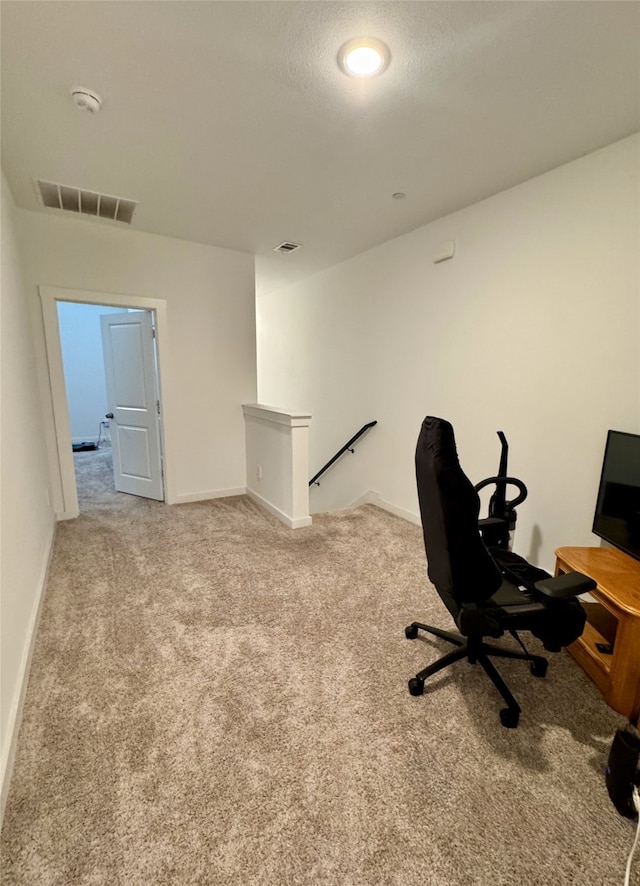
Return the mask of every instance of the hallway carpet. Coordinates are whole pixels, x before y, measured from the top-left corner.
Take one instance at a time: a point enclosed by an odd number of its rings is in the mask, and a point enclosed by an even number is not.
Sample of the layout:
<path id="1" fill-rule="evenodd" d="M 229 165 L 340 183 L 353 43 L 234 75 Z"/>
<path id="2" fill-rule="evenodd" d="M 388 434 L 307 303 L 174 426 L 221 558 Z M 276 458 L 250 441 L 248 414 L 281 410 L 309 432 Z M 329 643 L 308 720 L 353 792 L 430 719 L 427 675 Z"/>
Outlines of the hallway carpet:
<path id="1" fill-rule="evenodd" d="M 518 730 L 505 730 L 499 723 L 500 699 L 481 669 L 462 662 L 437 677 L 421 699 L 407 694 L 407 679 L 442 651 L 441 641 L 404 639 L 403 627 L 415 618 L 450 629 L 449 615 L 427 580 L 420 529 L 372 506 L 317 516 L 311 528 L 291 532 L 244 497 L 171 507 L 105 490 L 103 499 L 82 495 L 80 519 L 59 524 L 2 835 L 3 886 L 139 886 L 172 884 L 226 886 L 587 886 L 621 886 L 634 827 L 616 814 L 605 791 L 603 771 L 613 732 L 621 723 L 567 653 L 552 656 L 547 679 L 535 680 L 522 662 L 502 661 L 498 666 L 524 709 Z M 104 475 L 108 488 L 108 454 L 97 453 Z"/>

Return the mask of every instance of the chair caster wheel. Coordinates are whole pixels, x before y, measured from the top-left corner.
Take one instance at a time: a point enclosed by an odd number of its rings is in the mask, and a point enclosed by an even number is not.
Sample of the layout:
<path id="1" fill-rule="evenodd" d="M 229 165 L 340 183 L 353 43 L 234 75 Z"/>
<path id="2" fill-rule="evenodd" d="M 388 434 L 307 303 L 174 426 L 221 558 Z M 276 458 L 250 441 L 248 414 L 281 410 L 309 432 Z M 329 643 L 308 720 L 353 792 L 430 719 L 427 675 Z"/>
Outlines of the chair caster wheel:
<path id="1" fill-rule="evenodd" d="M 500 709 L 500 718 L 501 722 L 504 727 L 513 729 L 518 726 L 520 712 L 509 708 Z"/>
<path id="2" fill-rule="evenodd" d="M 424 690 L 424 681 L 416 677 L 409 680 L 408 685 L 409 691 L 412 696 L 419 696 L 423 694 Z"/>
<path id="3" fill-rule="evenodd" d="M 418 635 L 418 628 L 414 625 L 410 625 L 405 628 L 405 637 L 411 640 L 416 639 Z"/>
<path id="4" fill-rule="evenodd" d="M 547 672 L 548 666 L 547 660 L 540 658 L 531 663 L 530 668 L 531 674 L 535 677 L 544 678 Z"/>

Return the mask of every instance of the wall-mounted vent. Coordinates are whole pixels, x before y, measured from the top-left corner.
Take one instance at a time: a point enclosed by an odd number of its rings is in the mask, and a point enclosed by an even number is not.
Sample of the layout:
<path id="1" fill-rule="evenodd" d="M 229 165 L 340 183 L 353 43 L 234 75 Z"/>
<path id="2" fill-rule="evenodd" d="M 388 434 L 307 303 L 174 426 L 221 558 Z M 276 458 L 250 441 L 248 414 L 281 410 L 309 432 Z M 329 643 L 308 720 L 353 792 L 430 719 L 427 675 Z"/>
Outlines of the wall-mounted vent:
<path id="1" fill-rule="evenodd" d="M 101 194 L 55 183 L 37 180 L 36 184 L 39 197 L 45 207 L 60 209 L 124 223 L 131 224 L 135 210 L 138 205 L 137 201 L 109 195 Z"/>
<path id="2" fill-rule="evenodd" d="M 290 253 L 300 248 L 302 244 L 297 244 L 289 241 L 285 241 L 278 246 L 273 250 L 281 253 L 286 254 Z"/>

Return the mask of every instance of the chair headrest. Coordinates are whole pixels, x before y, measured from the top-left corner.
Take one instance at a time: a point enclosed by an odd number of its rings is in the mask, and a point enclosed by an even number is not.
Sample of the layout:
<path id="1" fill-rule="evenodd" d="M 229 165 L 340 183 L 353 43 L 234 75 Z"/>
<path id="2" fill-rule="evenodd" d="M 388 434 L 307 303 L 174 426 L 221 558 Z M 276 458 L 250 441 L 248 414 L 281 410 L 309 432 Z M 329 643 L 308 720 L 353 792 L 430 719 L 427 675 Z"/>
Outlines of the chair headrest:
<path id="1" fill-rule="evenodd" d="M 457 451 L 454 433 L 451 423 L 446 420 L 432 416 L 426 416 L 423 422 L 421 436 L 426 447 L 435 454 L 449 454 L 453 456 L 457 459 Z"/>

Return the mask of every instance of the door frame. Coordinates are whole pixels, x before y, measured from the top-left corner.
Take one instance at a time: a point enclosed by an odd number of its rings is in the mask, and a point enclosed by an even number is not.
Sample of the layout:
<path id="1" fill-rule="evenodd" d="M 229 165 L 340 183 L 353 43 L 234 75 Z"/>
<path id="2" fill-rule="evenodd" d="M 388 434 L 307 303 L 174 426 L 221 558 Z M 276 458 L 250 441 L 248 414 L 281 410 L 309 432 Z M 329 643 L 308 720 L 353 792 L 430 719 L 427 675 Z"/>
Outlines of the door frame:
<path id="1" fill-rule="evenodd" d="M 70 422 L 62 355 L 57 307 L 59 301 L 147 310 L 153 313 L 156 332 L 156 352 L 158 383 L 158 395 L 162 419 L 159 423 L 164 473 L 164 499 L 168 504 L 176 501 L 171 481 L 172 443 L 168 429 L 172 426 L 166 392 L 169 373 L 167 369 L 168 333 L 167 304 L 165 300 L 131 295 L 80 290 L 57 287 L 38 286 L 42 309 L 54 426 L 55 444 L 55 454 L 52 460 L 58 466 L 61 486 L 58 491 L 54 482 L 54 506 L 58 520 L 72 519 L 80 515 L 72 449 Z"/>

